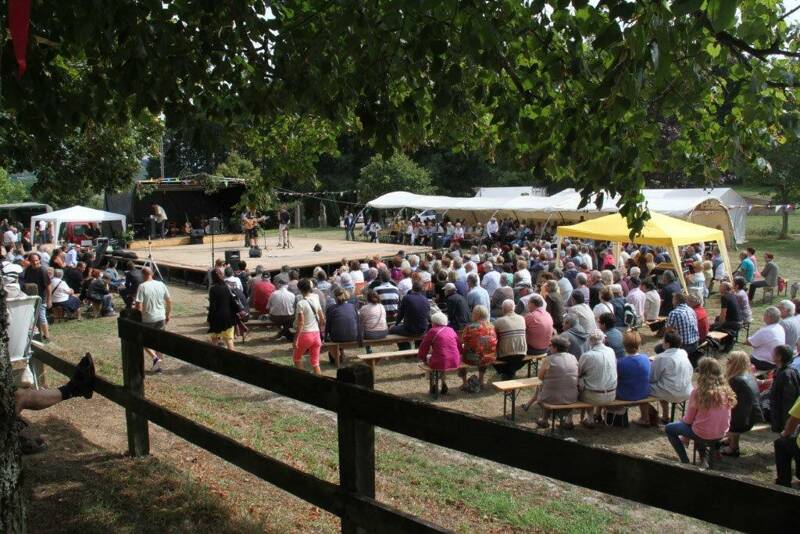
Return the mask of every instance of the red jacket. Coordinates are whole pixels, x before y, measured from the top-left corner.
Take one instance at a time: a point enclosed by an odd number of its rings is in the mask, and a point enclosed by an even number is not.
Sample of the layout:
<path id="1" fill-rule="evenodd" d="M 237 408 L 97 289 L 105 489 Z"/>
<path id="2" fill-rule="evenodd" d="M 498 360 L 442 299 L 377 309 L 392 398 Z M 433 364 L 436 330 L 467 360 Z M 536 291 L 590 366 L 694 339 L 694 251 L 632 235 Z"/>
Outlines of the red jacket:
<path id="1" fill-rule="evenodd" d="M 698 343 L 702 343 L 706 338 L 710 329 L 708 315 L 706 310 L 702 306 L 698 306 L 692 309 L 695 312 L 697 319 L 699 339 Z"/>

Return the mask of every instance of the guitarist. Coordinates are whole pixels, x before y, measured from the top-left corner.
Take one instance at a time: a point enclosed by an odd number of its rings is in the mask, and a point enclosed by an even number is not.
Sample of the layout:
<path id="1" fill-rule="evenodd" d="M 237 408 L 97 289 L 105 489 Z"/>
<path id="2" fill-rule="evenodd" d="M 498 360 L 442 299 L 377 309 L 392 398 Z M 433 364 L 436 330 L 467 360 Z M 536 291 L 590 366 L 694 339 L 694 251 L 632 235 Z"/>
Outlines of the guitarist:
<path id="1" fill-rule="evenodd" d="M 248 209 L 242 215 L 242 225 L 245 235 L 245 246 L 249 246 L 250 248 L 257 247 L 258 229 L 258 224 L 267 218 L 263 216 L 259 216 L 256 210 L 253 206 L 248 206 Z"/>

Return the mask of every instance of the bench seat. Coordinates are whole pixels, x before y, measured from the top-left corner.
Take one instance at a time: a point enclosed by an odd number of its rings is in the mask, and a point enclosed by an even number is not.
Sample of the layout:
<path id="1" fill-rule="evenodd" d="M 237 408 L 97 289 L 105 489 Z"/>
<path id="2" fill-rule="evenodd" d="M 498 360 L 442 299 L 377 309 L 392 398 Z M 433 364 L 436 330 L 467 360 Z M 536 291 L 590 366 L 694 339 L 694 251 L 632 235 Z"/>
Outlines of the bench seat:
<path id="1" fill-rule="evenodd" d="M 578 402 L 567 404 L 558 404 L 542 403 L 543 408 L 550 411 L 551 417 L 551 431 L 555 431 L 555 422 L 557 417 L 557 413 L 575 410 L 584 410 L 593 409 L 597 407 L 603 408 L 624 407 L 629 407 L 636 406 L 647 403 L 648 404 L 661 401 L 658 398 L 650 396 L 644 399 L 633 401 L 619 400 L 615 400 L 605 404 L 599 405 L 595 405 L 583 402 Z M 685 410 L 685 402 L 683 403 L 671 403 L 672 407 L 672 418 L 673 420 L 677 404 L 681 405 L 683 410 Z"/>
<path id="2" fill-rule="evenodd" d="M 497 389 L 502 392 L 504 397 L 503 412 L 504 417 L 508 418 L 507 411 L 507 406 L 510 399 L 511 413 L 510 419 L 515 421 L 515 407 L 517 395 L 519 391 L 536 387 L 541 384 L 541 380 L 537 377 L 528 377 L 530 378 L 517 379 L 495 382 L 492 385 Z"/>
<path id="3" fill-rule="evenodd" d="M 401 350 L 389 352 L 366 354 L 361 354 L 357 355 L 358 360 L 367 364 L 374 370 L 376 364 L 383 359 L 395 359 L 415 356 L 419 353 L 417 349 L 409 349 L 407 350 Z"/>

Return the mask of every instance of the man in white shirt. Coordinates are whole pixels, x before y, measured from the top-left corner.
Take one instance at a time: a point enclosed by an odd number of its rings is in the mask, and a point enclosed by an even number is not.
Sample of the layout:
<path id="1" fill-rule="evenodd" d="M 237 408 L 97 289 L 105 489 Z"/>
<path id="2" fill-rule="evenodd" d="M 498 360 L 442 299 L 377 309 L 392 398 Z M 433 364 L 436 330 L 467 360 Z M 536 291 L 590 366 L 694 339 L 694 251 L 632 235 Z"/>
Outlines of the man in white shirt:
<path id="1" fill-rule="evenodd" d="M 158 204 L 154 202 L 151 202 L 151 208 L 153 212 L 154 220 L 156 224 L 156 231 L 159 236 L 163 239 L 165 235 L 166 228 L 167 215 L 163 207 Z"/>
<path id="2" fill-rule="evenodd" d="M 170 295 L 166 285 L 162 282 L 154 279 L 152 270 L 148 267 L 144 267 L 141 272 L 143 281 L 139 286 L 134 301 L 134 308 L 142 313 L 142 324 L 155 329 L 164 330 L 171 317 L 172 304 Z M 160 364 L 163 360 L 163 353 L 145 347 L 144 352 L 152 359 L 152 372 L 161 372 Z"/>
<path id="3" fill-rule="evenodd" d="M 661 344 L 665 350 L 656 356 L 651 365 L 650 382 L 650 395 L 659 399 L 661 406 L 662 420 L 667 420 L 669 416 L 669 402 L 677 403 L 685 401 L 689 398 L 692 388 L 693 367 L 685 350 L 681 349 L 682 339 L 677 333 L 668 329 Z M 649 404 L 639 405 L 642 412 L 642 424 L 649 422 L 645 416 L 650 410 Z"/>
<path id="4" fill-rule="evenodd" d="M 14 226 L 10 226 L 8 230 L 3 234 L 3 245 L 7 248 L 13 248 L 16 243 L 18 239 L 18 235 Z"/>
<path id="5" fill-rule="evenodd" d="M 294 320 L 295 310 L 295 295 L 288 288 L 287 281 L 282 278 L 275 278 L 274 282 L 276 289 L 269 298 L 268 305 L 271 322 L 281 327 L 279 332 L 275 337 L 276 340 L 286 336 L 287 341 L 293 342 L 293 337 L 290 328 Z"/>
<path id="6" fill-rule="evenodd" d="M 794 355 L 798 355 L 798 341 L 800 341 L 800 315 L 796 314 L 796 308 L 794 304 L 791 300 L 785 299 L 778 304 L 782 319 L 779 323 L 785 332 L 785 344 L 789 346 L 792 350 Z"/>
<path id="7" fill-rule="evenodd" d="M 578 319 L 578 321 L 586 333 L 591 333 L 598 329 L 596 322 L 595 316 L 591 308 L 585 302 L 583 293 L 574 291 L 571 297 L 574 305 L 567 309 L 568 313 L 574 314 Z"/>
<path id="8" fill-rule="evenodd" d="M 481 286 L 486 290 L 490 297 L 492 296 L 494 292 L 500 285 L 501 274 L 495 270 L 492 262 L 487 260 L 484 264 L 484 269 L 485 273 L 481 282 Z"/>
<path id="9" fill-rule="evenodd" d="M 487 221 L 486 228 L 486 232 L 487 236 L 493 239 L 495 238 L 499 230 L 499 225 L 496 219 L 493 216 L 488 223 Z"/>
<path id="10" fill-rule="evenodd" d="M 659 316 L 661 304 L 661 297 L 652 281 L 646 280 L 641 285 L 646 289 L 645 293 L 644 321 L 656 321 Z"/>
<path id="11" fill-rule="evenodd" d="M 410 267 L 408 268 L 403 268 L 402 271 L 403 278 L 397 283 L 397 288 L 399 295 L 401 299 L 411 290 L 412 284 L 412 277 L 411 279 L 412 271 Z"/>
<path id="12" fill-rule="evenodd" d="M 745 344 L 753 347 L 751 358 L 751 362 L 759 371 L 767 371 L 775 368 L 773 361 L 773 351 L 776 346 L 785 344 L 785 332 L 779 323 L 781 319 L 780 311 L 777 307 L 771 306 L 764 311 L 763 321 L 765 325 L 748 338 Z"/>
<path id="13" fill-rule="evenodd" d="M 643 321 L 645 320 L 645 313 L 647 298 L 646 294 L 640 289 L 640 281 L 637 277 L 633 277 L 628 280 L 629 287 L 629 291 L 626 297 L 626 302 L 632 305 L 639 319 Z"/>
<path id="14" fill-rule="evenodd" d="M 69 244 L 68 249 L 65 255 L 65 266 L 70 267 L 76 267 L 78 260 L 78 253 L 74 244 Z"/>

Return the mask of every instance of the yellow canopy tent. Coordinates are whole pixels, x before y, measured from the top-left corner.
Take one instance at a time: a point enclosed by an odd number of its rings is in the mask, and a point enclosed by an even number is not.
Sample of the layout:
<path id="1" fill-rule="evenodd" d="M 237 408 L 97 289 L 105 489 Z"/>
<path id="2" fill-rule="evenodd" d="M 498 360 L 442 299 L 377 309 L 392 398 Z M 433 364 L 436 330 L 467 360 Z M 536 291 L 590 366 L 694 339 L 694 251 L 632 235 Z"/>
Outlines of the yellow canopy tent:
<path id="1" fill-rule="evenodd" d="M 641 234 L 631 241 L 630 228 L 624 216 L 617 213 L 589 220 L 573 225 L 558 227 L 557 232 L 559 252 L 561 245 L 561 240 L 566 237 L 589 239 L 614 242 L 617 246 L 617 258 L 618 256 L 618 244 L 632 242 L 639 244 L 664 247 L 669 250 L 674 263 L 680 259 L 678 247 L 703 242 L 717 242 L 728 275 L 732 273 L 723 231 L 693 223 L 654 212 L 650 212 L 651 218 L 646 222 Z M 684 290 L 688 289 L 683 274 L 676 262 L 676 269 Z"/>

